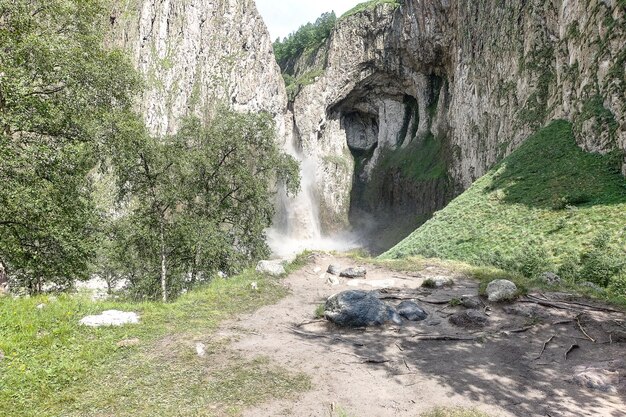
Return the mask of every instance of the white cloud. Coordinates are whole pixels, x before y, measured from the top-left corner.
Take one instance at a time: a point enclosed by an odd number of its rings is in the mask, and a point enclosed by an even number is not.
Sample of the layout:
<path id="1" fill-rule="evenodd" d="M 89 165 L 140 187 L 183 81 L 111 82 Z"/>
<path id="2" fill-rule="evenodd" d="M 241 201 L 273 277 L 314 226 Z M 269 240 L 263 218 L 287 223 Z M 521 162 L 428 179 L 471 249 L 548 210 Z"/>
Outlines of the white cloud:
<path id="1" fill-rule="evenodd" d="M 315 21 L 323 12 L 329 12 L 334 10 L 338 17 L 348 10 L 363 1 L 361 0 L 260 0 L 256 0 L 257 6 L 267 25 L 273 40 L 279 37 L 284 37 L 298 29 L 301 25 Z"/>

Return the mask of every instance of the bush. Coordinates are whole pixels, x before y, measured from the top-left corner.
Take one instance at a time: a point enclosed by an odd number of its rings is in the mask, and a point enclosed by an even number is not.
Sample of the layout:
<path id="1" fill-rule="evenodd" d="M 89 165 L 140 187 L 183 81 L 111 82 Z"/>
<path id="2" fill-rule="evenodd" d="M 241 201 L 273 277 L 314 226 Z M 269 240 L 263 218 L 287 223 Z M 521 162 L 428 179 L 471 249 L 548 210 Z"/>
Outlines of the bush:
<path id="1" fill-rule="evenodd" d="M 609 290 L 612 294 L 617 296 L 626 298 L 626 274 L 622 274 L 619 275 L 612 278 L 609 286 Z"/>
<path id="2" fill-rule="evenodd" d="M 549 260 L 551 257 L 547 249 L 543 245 L 531 242 L 527 248 L 518 254 L 516 258 L 514 258 L 515 269 L 527 278 L 533 278 L 546 271 L 552 269 L 553 266 Z"/>
<path id="3" fill-rule="evenodd" d="M 622 273 L 626 267 L 626 263 L 623 255 L 616 249 L 610 246 L 610 236 L 605 233 L 600 233 L 593 241 L 591 250 L 581 255 L 580 260 L 580 266 L 579 279 L 592 282 L 601 286 L 607 287 L 613 278 Z"/>

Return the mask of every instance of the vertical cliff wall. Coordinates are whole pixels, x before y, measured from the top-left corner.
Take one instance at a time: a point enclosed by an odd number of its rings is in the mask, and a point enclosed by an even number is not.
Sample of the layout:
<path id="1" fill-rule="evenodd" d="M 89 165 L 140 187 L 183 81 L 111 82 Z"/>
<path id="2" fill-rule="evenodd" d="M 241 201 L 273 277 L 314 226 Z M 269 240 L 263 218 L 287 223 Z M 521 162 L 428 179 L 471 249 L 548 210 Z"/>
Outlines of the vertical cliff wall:
<path id="1" fill-rule="evenodd" d="M 340 20 L 325 47 L 326 58 L 314 60 L 326 65 L 314 83 L 303 88 L 293 102 L 295 132 L 304 152 L 316 161 L 316 180 L 322 224 L 328 231 L 370 217 L 390 224 L 401 222 L 418 224 L 485 173 L 491 166 L 518 147 L 522 141 L 552 118 L 566 118 L 574 123 L 578 145 L 591 152 L 626 151 L 626 6 L 622 0 L 589 1 L 551 0 L 483 0 L 472 2 L 449 0 L 406 0 L 398 7 L 388 2 Z"/>
<path id="2" fill-rule="evenodd" d="M 286 129 L 292 130 L 287 110 L 287 98 L 279 69 L 274 58 L 269 33 L 256 8 L 254 0 L 117 0 L 110 17 L 114 42 L 129 52 L 136 66 L 144 76 L 147 84 L 139 104 L 147 124 L 153 133 L 159 135 L 175 132 L 182 117 L 194 114 L 207 120 L 218 105 L 227 105 L 237 110 L 250 111 L 266 111 L 274 115 L 282 139 L 287 138 Z"/>

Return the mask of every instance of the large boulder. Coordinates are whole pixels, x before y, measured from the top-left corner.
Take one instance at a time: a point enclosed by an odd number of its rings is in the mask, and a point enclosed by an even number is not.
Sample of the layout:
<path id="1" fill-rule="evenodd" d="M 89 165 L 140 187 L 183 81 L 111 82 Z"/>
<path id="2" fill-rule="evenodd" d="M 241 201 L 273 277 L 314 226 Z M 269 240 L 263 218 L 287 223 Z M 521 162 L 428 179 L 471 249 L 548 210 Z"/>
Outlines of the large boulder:
<path id="1" fill-rule="evenodd" d="M 256 269 L 257 272 L 273 276 L 280 276 L 286 274 L 286 270 L 280 261 L 273 261 L 263 260 L 258 263 Z"/>
<path id="2" fill-rule="evenodd" d="M 486 290 L 487 296 L 489 301 L 494 302 L 498 302 L 509 301 L 515 298 L 517 294 L 518 289 L 516 285 L 512 282 L 508 280 L 496 280 L 489 283 Z"/>
<path id="3" fill-rule="evenodd" d="M 328 298 L 325 305 L 325 318 L 330 321 L 340 326 L 347 327 L 360 327 L 379 326 L 389 322 L 400 324 L 402 320 L 393 308 L 392 308 L 379 299 L 375 293 L 363 291 L 352 290 L 336 294 Z"/>
<path id="4" fill-rule="evenodd" d="M 80 320 L 80 324 L 90 327 L 117 326 L 122 326 L 126 324 L 135 324 L 139 323 L 139 316 L 133 312 L 126 312 L 114 310 L 108 310 L 99 315 L 95 315 L 87 316 Z"/>
<path id="5" fill-rule="evenodd" d="M 401 316 L 410 321 L 420 321 L 425 320 L 429 315 L 421 308 L 415 302 L 406 300 L 400 303 L 396 309 L 397 313 Z"/>
<path id="6" fill-rule="evenodd" d="M 341 277 L 350 278 L 352 279 L 357 278 L 362 278 L 366 276 L 367 272 L 367 270 L 363 267 L 356 267 L 354 268 L 350 268 L 343 270 L 340 274 Z"/>

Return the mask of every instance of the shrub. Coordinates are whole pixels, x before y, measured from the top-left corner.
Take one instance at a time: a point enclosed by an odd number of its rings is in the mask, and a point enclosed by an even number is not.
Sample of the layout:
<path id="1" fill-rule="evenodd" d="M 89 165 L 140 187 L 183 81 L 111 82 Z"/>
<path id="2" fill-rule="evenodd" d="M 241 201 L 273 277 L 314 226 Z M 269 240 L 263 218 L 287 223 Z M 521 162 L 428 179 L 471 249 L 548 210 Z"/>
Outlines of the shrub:
<path id="1" fill-rule="evenodd" d="M 613 277 L 610 282 L 609 287 L 609 291 L 614 295 L 621 297 L 626 297 L 626 274 L 621 274 Z"/>

